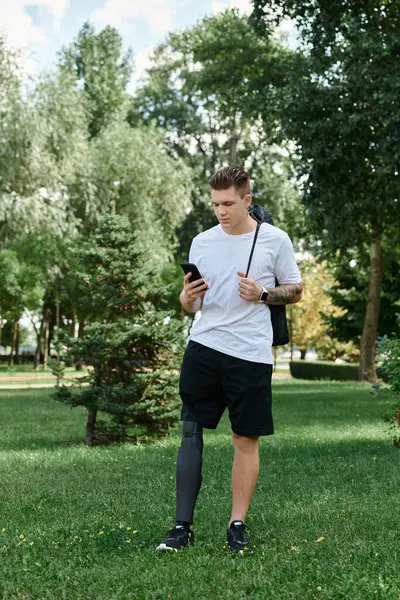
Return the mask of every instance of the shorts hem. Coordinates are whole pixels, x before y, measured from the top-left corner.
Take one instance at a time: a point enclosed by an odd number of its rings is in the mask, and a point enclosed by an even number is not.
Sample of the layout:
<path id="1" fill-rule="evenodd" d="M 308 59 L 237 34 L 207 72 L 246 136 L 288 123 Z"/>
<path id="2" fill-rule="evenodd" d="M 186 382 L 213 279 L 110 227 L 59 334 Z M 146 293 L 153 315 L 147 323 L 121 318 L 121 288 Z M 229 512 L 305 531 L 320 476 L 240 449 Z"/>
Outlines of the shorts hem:
<path id="1" fill-rule="evenodd" d="M 192 421 L 197 423 L 201 425 L 203 428 L 215 430 L 217 429 L 219 423 L 215 425 L 206 424 L 201 421 L 200 419 L 194 418 L 189 418 L 193 415 L 188 415 L 190 416 L 185 416 L 184 418 L 180 417 L 180 421 L 182 422 L 187 421 Z"/>
<path id="2" fill-rule="evenodd" d="M 232 432 L 238 435 L 246 437 L 258 437 L 272 435 L 274 434 L 274 431 L 268 430 L 243 430 L 235 428 L 234 430 L 232 427 Z"/>

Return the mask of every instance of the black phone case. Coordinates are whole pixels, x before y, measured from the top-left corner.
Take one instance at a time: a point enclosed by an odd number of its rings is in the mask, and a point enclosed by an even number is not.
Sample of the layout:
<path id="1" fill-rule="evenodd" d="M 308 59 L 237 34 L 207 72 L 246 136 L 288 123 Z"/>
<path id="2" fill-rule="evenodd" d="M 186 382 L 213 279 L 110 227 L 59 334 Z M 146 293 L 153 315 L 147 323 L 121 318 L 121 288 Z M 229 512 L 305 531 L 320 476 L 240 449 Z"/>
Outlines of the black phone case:
<path id="1" fill-rule="evenodd" d="M 182 263 L 181 266 L 185 274 L 188 274 L 190 271 L 192 274 L 189 280 L 190 282 L 191 283 L 200 279 L 202 279 L 202 277 L 196 265 L 195 265 L 191 263 Z"/>

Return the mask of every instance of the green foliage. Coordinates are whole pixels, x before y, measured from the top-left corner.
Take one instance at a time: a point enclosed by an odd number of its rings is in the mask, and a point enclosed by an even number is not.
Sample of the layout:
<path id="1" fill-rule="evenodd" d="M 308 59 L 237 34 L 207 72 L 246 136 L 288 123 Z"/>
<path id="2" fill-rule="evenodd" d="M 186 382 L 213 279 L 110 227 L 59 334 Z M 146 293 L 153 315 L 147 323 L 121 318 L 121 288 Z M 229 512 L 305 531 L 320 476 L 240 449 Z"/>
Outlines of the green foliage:
<path id="1" fill-rule="evenodd" d="M 135 234 L 142 236 L 142 242 L 152 249 L 154 258 L 154 268 L 162 267 L 170 256 L 176 244 L 176 230 L 181 224 L 190 205 L 191 184 L 189 171 L 181 160 L 174 159 L 166 153 L 163 133 L 157 130 L 152 126 L 133 129 L 121 118 L 114 121 L 93 143 L 93 167 L 92 178 L 96 185 L 100 214 L 116 213 L 128 216 Z"/>
<path id="2" fill-rule="evenodd" d="M 359 381 L 359 364 L 338 364 L 333 362 L 311 361 L 299 360 L 301 361 L 290 361 L 290 372 L 292 377 L 300 379 L 319 380 L 324 379 L 342 381 Z"/>
<path id="3" fill-rule="evenodd" d="M 330 336 L 343 341 L 352 341 L 358 345 L 362 331 L 368 297 L 369 275 L 369 260 L 367 248 L 363 245 L 339 254 L 330 260 L 330 265 L 336 281 L 330 291 L 333 303 L 347 311 L 345 315 L 328 319 Z M 382 243 L 383 254 L 382 259 L 382 275 L 381 308 L 379 316 L 378 335 L 383 336 L 392 334 L 397 315 L 400 311 L 400 306 L 398 290 L 400 289 L 400 247 L 394 246 L 391 241 L 384 237 Z"/>
<path id="4" fill-rule="evenodd" d="M 4 347 L 12 347 L 13 341 L 13 328 L 14 324 L 13 321 L 9 320 L 3 326 L 1 333 L 0 345 Z M 29 331 L 28 328 L 24 327 L 19 324 L 18 329 L 18 344 L 21 345 L 25 342 L 29 335 Z"/>
<path id="5" fill-rule="evenodd" d="M 393 411 L 387 418 L 390 424 L 390 432 L 393 438 L 394 447 L 400 448 L 400 405 L 399 401 L 400 397 L 400 338 L 391 338 L 385 336 L 378 341 L 378 350 L 383 357 L 383 363 L 379 368 L 378 373 L 388 385 L 389 389 L 382 390 L 379 384 L 375 385 L 374 388 L 378 396 L 385 394 L 394 394 L 396 401 Z"/>
<path id="6" fill-rule="evenodd" d="M 346 342 L 341 341 L 325 333 L 325 335 L 316 342 L 315 347 L 319 359 L 323 361 L 334 361 L 337 359 L 341 359 L 347 362 L 359 362 L 360 356 L 360 352 L 358 347 L 352 341 Z"/>
<path id="7" fill-rule="evenodd" d="M 253 22 L 267 25 L 267 35 L 279 15 L 286 15 L 295 20 L 304 40 L 304 53 L 288 76 L 289 84 L 281 106 L 282 124 L 287 134 L 298 142 L 300 174 L 304 177 L 304 200 L 309 218 L 310 230 L 322 244 L 321 249 L 330 254 L 340 248 L 344 250 L 364 242 L 370 242 L 383 231 L 395 238 L 400 220 L 400 179 L 398 170 L 399 158 L 400 137 L 397 103 L 400 75 L 398 67 L 400 55 L 398 36 L 400 24 L 400 11 L 396 2 L 384 4 L 372 0 L 361 4 L 355 0 L 349 2 L 317 0 L 275 0 L 271 2 L 256 0 Z"/>
<path id="8" fill-rule="evenodd" d="M 190 167 L 194 184 L 192 200 L 193 208 L 179 230 L 180 247 L 179 252 L 182 257 L 187 255 L 192 238 L 201 231 L 215 225 L 215 218 L 209 200 L 209 179 L 216 169 L 226 163 L 239 164 L 250 170 L 254 182 L 255 200 L 265 206 L 271 207 L 276 216 L 277 224 L 288 227 L 293 234 L 293 222 L 299 222 L 299 199 L 288 168 L 288 159 L 282 148 L 272 146 L 279 126 L 276 97 L 286 80 L 286 62 L 292 60 L 292 52 L 271 40 L 255 34 L 245 16 L 240 16 L 237 10 L 228 10 L 213 17 L 205 18 L 195 26 L 183 32 L 170 34 L 166 42 L 156 48 L 143 85 L 136 93 L 128 118 L 131 125 L 155 123 L 167 131 L 167 140 L 171 155 L 182 157 Z M 261 113 L 268 116 L 261 122 Z M 292 218 L 297 211 L 297 219 Z"/>
<path id="9" fill-rule="evenodd" d="M 126 100 L 126 88 L 132 72 L 133 65 L 131 49 L 122 54 L 122 38 L 115 28 L 107 26 L 97 35 L 92 24 L 86 22 L 80 31 L 75 41 L 68 47 L 63 49 L 59 54 L 59 63 L 62 69 L 74 75 L 79 86 L 83 89 L 88 110 L 90 115 L 89 132 L 91 138 L 95 137 L 112 122 Z"/>
<path id="10" fill-rule="evenodd" d="M 396 394 L 400 394 L 400 338 L 390 338 L 385 336 L 378 341 L 378 351 L 383 355 L 384 359 L 383 363 L 380 368 L 386 382 L 390 385 L 391 391 Z"/>
<path id="11" fill-rule="evenodd" d="M 14 320 L 19 318 L 26 308 L 32 310 L 37 309 L 40 303 L 40 299 L 43 292 L 43 287 L 38 279 L 38 269 L 20 260 L 16 252 L 10 249 L 0 250 L 0 279 L 1 283 L 0 292 L 0 315 L 4 318 Z"/>
<path id="12" fill-rule="evenodd" d="M 123 439 L 129 432 L 136 436 L 165 435 L 178 418 L 179 400 L 177 394 L 178 367 L 184 338 L 182 322 L 173 319 L 169 313 L 154 310 L 162 291 L 160 281 L 152 271 L 146 250 L 132 231 L 129 219 L 119 216 L 112 216 L 107 218 L 96 231 L 91 242 L 81 250 L 80 259 L 83 268 L 81 273 L 77 273 L 81 309 L 87 313 L 91 306 L 90 317 L 92 322 L 85 327 L 84 334 L 77 339 L 72 338 L 62 331 L 58 332 L 58 345 L 64 348 L 61 358 L 67 362 L 81 361 L 91 368 L 87 376 L 79 379 L 79 391 L 63 386 L 54 393 L 56 399 L 75 406 L 82 405 L 95 415 L 99 412 L 108 414 L 111 418 L 111 424 L 98 419 L 95 431 L 90 432 L 92 442 L 93 433 L 106 435 L 112 439 Z"/>
<path id="13" fill-rule="evenodd" d="M 339 251 L 345 253 L 350 249 L 368 247 L 370 256 L 369 287 L 360 346 L 360 379 L 372 381 L 376 379 L 374 356 L 380 309 L 381 275 L 381 243 L 384 235 L 393 244 L 397 242 L 400 223 L 400 189 L 399 164 L 400 130 L 397 106 L 400 81 L 399 61 L 400 57 L 399 32 L 400 26 L 400 9 L 397 2 L 380 3 L 375 0 L 361 3 L 356 0 L 328 2 L 324 0 L 255 0 L 253 20 L 268 38 L 272 26 L 285 15 L 295 20 L 302 37 L 303 50 L 288 77 L 289 84 L 281 99 L 282 128 L 290 138 L 296 140 L 299 157 L 299 173 L 303 182 L 303 199 L 309 223 L 309 241 L 318 255 L 328 259 Z"/>

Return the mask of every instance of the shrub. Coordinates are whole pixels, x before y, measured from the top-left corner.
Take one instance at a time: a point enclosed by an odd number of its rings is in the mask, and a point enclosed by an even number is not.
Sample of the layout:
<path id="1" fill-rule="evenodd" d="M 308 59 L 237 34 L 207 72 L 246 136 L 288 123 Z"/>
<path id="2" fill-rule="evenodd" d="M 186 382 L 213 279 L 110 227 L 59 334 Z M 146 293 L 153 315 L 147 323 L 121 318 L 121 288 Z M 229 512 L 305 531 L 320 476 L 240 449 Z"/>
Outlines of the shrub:
<path id="1" fill-rule="evenodd" d="M 391 414 L 386 418 L 390 423 L 390 432 L 393 437 L 394 446 L 400 448 L 400 338 L 388 338 L 386 335 L 377 342 L 379 352 L 383 357 L 383 363 L 379 368 L 378 375 L 388 384 L 388 388 L 382 391 L 380 384 L 373 386 L 379 395 L 380 394 L 389 392 L 395 395 L 396 401 Z"/>
<path id="2" fill-rule="evenodd" d="M 333 362 L 323 361 L 311 361 L 299 360 L 290 362 L 290 374 L 295 378 L 313 380 L 324 379 L 344 381 L 359 380 L 359 364 L 338 364 Z"/>

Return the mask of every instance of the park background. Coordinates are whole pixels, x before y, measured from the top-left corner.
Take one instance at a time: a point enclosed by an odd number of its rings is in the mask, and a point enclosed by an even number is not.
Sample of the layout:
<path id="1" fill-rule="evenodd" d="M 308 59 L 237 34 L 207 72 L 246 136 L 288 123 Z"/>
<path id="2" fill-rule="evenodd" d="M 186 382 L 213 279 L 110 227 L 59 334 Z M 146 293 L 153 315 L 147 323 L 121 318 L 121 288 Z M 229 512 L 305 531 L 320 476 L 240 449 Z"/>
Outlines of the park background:
<path id="1" fill-rule="evenodd" d="M 104 6 L 47 1 L 39 5 L 3 5 L 0 23 L 0 410 L 2 417 L 0 554 L 4 568 L 0 589 L 3 598 L 201 598 L 400 598 L 396 539 L 400 390 L 400 229 L 399 176 L 400 2 L 296 0 L 196 3 L 108 3 Z M 258 554 L 244 566 L 221 554 L 230 496 L 229 477 L 231 454 L 228 421 L 206 438 L 205 482 L 198 512 L 199 544 L 174 562 L 154 556 L 154 547 L 173 516 L 175 456 L 179 442 L 177 379 L 190 319 L 178 304 L 182 281 L 180 262 L 186 261 L 192 237 L 215 224 L 207 182 L 216 169 L 227 164 L 237 164 L 250 172 L 254 202 L 265 206 L 292 239 L 305 287 L 303 301 L 287 307 L 290 344 L 275 351 L 274 392 L 277 435 L 262 444 L 262 473 L 250 518 Z M 221 548 L 212 543 L 216 529 L 221 532 Z"/>

